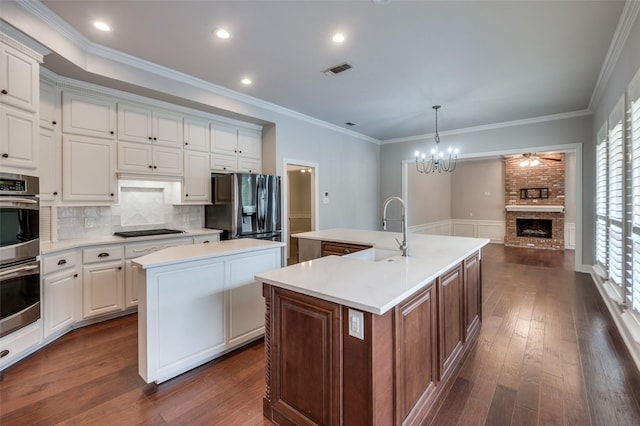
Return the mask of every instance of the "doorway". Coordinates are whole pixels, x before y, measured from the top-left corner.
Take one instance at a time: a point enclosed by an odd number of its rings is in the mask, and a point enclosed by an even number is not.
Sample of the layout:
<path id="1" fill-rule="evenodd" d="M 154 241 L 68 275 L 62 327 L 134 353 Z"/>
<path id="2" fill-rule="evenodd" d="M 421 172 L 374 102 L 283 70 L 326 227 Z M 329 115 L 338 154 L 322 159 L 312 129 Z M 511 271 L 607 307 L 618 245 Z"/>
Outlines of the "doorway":
<path id="1" fill-rule="evenodd" d="M 316 201 L 318 174 L 318 164 L 292 160 L 285 160 L 285 203 L 284 210 L 286 217 L 285 224 L 286 228 L 285 231 L 287 246 L 287 265 L 298 263 L 298 248 L 297 239 L 291 236 L 297 233 L 313 231 L 317 229 L 317 205 Z"/>

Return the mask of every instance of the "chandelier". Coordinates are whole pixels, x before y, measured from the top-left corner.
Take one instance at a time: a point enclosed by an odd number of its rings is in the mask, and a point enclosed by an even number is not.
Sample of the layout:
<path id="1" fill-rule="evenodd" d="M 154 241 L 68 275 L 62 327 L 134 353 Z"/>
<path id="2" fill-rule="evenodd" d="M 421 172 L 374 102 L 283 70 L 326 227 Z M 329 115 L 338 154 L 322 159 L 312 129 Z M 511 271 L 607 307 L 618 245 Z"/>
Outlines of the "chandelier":
<path id="1" fill-rule="evenodd" d="M 449 157 L 445 157 L 444 153 L 439 148 L 440 138 L 438 132 L 438 110 L 442 107 L 439 105 L 435 105 L 432 107 L 435 111 L 435 146 L 431 151 L 431 158 L 427 161 L 425 153 L 415 152 L 415 156 L 416 168 L 418 172 L 428 174 L 430 173 L 453 172 L 456 167 L 458 149 L 449 148 L 447 152 Z"/>

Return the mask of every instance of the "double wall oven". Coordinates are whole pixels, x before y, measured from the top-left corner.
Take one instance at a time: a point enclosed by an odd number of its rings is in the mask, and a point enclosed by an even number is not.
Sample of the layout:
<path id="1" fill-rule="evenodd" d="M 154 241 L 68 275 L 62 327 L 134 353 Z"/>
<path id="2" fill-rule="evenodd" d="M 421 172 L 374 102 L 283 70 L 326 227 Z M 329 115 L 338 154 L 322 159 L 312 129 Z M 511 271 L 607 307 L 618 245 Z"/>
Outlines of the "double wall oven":
<path id="1" fill-rule="evenodd" d="M 39 201 L 37 197 L 39 190 L 39 182 L 37 177 L 5 173 L 0 173 L 0 338 L 38 320 L 40 316 L 40 263 L 37 257 L 39 253 Z"/>

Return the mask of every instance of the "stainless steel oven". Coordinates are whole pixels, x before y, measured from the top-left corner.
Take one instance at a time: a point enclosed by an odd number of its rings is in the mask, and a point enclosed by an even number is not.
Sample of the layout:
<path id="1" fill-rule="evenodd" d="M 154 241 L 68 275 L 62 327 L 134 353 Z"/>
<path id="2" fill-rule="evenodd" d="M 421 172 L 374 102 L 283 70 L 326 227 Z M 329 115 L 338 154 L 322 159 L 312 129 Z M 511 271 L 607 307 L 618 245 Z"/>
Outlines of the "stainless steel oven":
<path id="1" fill-rule="evenodd" d="M 39 182 L 37 177 L 4 173 L 0 173 L 0 264 L 5 265 L 35 258 L 39 253 L 39 201 L 37 197 L 39 190 Z"/>
<path id="2" fill-rule="evenodd" d="M 0 338 L 25 326 L 34 322 L 40 318 L 40 264 L 38 260 L 32 260 L 1 268 L 0 269 Z"/>
<path id="3" fill-rule="evenodd" d="M 39 190 L 39 182 L 37 177 L 16 174 L 0 173 L 0 338 L 38 320 L 40 316 L 40 263 L 38 259 L 39 251 L 39 201 L 37 197 Z"/>

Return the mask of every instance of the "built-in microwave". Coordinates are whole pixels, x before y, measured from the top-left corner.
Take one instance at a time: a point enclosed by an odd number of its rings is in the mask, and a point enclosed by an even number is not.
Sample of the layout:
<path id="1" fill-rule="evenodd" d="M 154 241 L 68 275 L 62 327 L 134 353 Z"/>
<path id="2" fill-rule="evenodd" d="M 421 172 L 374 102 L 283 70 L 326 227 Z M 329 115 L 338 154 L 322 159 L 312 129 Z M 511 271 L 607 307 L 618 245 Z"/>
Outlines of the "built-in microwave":
<path id="1" fill-rule="evenodd" d="M 39 189 L 38 177 L 5 173 L 0 173 L 0 266 L 32 259 L 39 255 L 39 200 L 37 196 Z"/>

